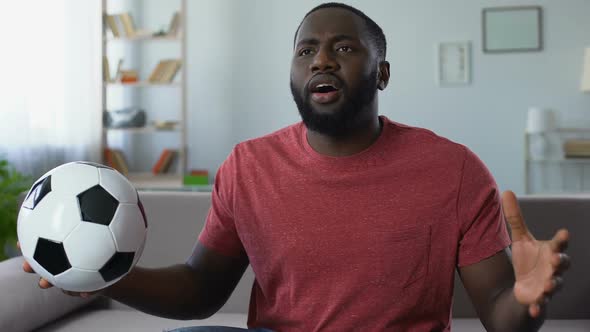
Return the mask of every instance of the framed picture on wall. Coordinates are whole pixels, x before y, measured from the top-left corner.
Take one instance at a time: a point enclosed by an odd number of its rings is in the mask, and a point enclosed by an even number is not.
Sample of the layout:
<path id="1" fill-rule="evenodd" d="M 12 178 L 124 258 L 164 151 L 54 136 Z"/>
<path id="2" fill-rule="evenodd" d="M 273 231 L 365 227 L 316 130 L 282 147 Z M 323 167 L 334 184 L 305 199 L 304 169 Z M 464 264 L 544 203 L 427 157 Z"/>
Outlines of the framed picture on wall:
<path id="1" fill-rule="evenodd" d="M 439 86 L 451 86 L 466 85 L 470 84 L 471 78 L 471 43 L 467 41 L 460 41 L 458 42 L 444 42 L 436 44 L 436 81 Z"/>
<path id="2" fill-rule="evenodd" d="M 508 7 L 486 8 L 482 10 L 482 36 L 483 40 L 482 44 L 484 53 L 523 52 L 541 51 L 543 47 L 543 39 L 542 8 L 539 6 L 519 6 L 515 7 Z"/>

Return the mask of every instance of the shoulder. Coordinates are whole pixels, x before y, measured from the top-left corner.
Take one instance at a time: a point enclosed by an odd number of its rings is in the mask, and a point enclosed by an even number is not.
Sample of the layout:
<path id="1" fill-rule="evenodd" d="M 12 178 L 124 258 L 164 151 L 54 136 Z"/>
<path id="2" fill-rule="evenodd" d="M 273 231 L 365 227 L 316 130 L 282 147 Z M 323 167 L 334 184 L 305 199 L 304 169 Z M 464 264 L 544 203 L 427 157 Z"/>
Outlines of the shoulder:
<path id="1" fill-rule="evenodd" d="M 226 161 L 235 164 L 236 167 L 242 166 L 263 160 L 278 155 L 283 155 L 291 153 L 295 149 L 299 147 L 301 143 L 300 140 L 303 124 L 300 122 L 288 126 L 266 135 L 244 141 L 236 144 Z"/>
<path id="2" fill-rule="evenodd" d="M 423 156 L 429 155 L 438 158 L 442 156 L 447 156 L 443 159 L 453 159 L 457 158 L 463 160 L 467 154 L 471 153 L 465 145 L 455 142 L 448 138 L 442 136 L 429 129 L 413 126 L 393 121 L 385 118 L 384 125 L 389 126 L 388 131 L 392 133 L 392 140 L 398 147 L 402 147 L 402 149 L 411 151 Z"/>

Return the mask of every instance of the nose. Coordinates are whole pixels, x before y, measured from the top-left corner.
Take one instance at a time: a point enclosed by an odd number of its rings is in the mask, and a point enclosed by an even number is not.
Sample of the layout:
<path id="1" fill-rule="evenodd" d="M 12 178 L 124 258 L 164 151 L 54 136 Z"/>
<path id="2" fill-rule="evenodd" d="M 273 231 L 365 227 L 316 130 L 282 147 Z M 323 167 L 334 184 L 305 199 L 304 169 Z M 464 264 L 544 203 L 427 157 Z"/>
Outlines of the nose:
<path id="1" fill-rule="evenodd" d="M 333 55 L 330 51 L 321 47 L 315 55 L 311 64 L 310 63 L 310 68 L 312 72 L 330 72 L 338 70 L 339 66 L 338 62 L 334 59 Z"/>

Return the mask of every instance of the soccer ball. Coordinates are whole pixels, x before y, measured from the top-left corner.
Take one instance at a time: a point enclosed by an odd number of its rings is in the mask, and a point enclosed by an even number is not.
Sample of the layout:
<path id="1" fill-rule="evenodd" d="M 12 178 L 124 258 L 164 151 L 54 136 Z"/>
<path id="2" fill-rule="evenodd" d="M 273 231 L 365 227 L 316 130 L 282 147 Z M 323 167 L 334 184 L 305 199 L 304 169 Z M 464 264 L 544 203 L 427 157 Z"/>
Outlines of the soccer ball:
<path id="1" fill-rule="evenodd" d="M 72 162 L 54 168 L 35 182 L 25 198 L 18 215 L 17 232 L 23 256 L 35 272 L 55 286 L 65 290 L 77 292 L 90 292 L 104 288 L 116 282 L 129 272 L 139 259 L 144 247 L 147 231 L 147 220 L 136 190 L 125 177 L 113 169 L 102 165 L 88 162 Z"/>

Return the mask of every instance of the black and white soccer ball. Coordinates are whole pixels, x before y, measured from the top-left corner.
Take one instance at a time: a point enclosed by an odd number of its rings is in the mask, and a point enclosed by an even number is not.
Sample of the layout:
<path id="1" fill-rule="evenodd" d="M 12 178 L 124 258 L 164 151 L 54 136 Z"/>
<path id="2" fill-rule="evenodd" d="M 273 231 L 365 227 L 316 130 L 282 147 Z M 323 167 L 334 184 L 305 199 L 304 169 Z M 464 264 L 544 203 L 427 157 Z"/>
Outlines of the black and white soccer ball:
<path id="1" fill-rule="evenodd" d="M 72 162 L 54 168 L 35 182 L 26 197 L 19 212 L 17 231 L 23 256 L 36 273 L 57 287 L 65 290 L 79 292 L 89 292 L 104 288 L 116 282 L 126 275 L 139 259 L 143 250 L 147 233 L 147 220 L 136 190 L 128 180 L 114 169 L 98 164 L 87 162 Z"/>

